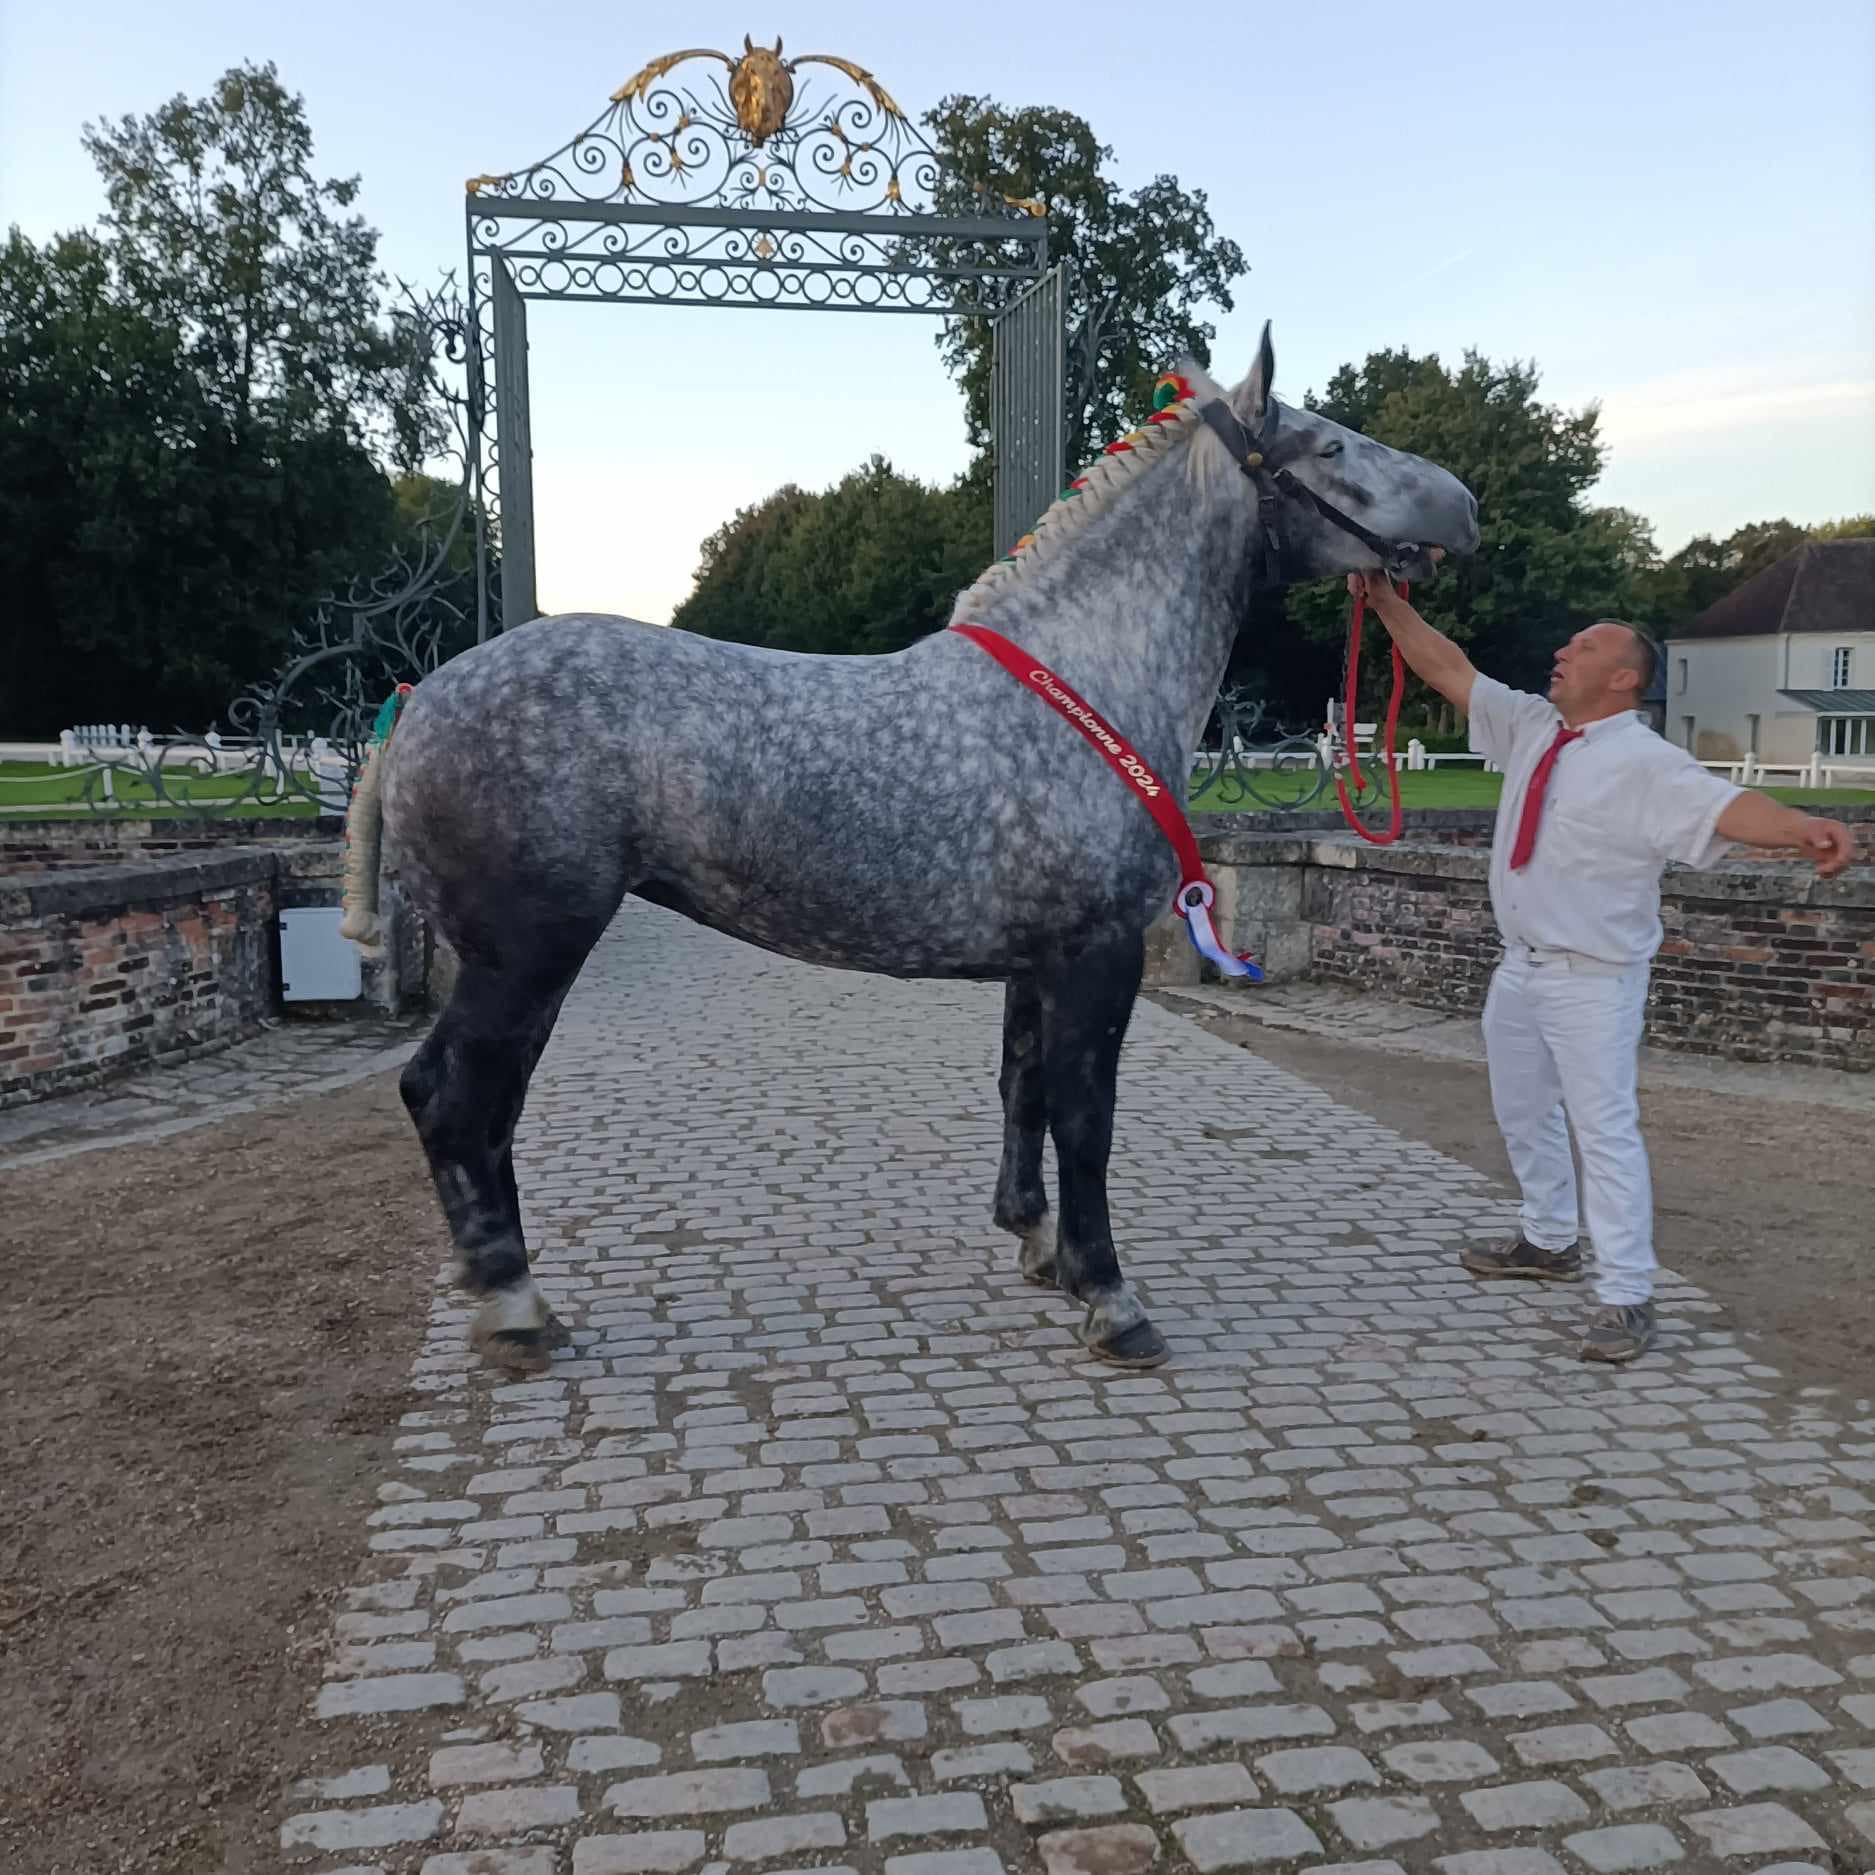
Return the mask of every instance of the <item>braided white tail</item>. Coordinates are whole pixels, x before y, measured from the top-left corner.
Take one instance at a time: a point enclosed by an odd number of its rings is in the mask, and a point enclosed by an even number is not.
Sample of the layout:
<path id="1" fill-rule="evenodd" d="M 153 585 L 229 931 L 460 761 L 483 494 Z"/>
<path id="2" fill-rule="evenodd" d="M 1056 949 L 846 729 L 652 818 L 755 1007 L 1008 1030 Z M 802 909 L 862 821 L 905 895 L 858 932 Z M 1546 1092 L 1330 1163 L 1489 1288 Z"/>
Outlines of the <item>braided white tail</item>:
<path id="1" fill-rule="evenodd" d="M 339 931 L 369 955 L 381 949 L 382 936 L 379 918 L 379 874 L 382 822 L 380 763 L 386 744 L 374 741 L 355 785 L 347 814 L 345 873 L 343 897 L 344 915 Z"/>

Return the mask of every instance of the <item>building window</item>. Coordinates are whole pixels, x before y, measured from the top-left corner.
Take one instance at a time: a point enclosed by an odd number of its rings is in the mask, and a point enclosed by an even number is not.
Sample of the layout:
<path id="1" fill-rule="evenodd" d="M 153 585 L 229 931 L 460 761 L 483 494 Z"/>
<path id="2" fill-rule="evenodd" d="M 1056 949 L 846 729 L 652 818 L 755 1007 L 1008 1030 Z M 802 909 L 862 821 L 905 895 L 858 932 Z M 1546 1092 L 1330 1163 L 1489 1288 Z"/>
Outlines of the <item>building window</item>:
<path id="1" fill-rule="evenodd" d="M 1760 752 L 1760 729 L 1761 719 L 1759 714 L 1751 714 L 1747 716 L 1748 730 L 1748 752 L 1756 757 Z"/>
<path id="2" fill-rule="evenodd" d="M 1875 718 L 1836 716 L 1819 718 L 1818 751 L 1825 756 L 1864 757 L 1875 755 Z"/>
<path id="3" fill-rule="evenodd" d="M 1682 657 L 1677 660 L 1676 689 L 1677 694 L 1685 695 L 1688 684 L 1688 658 Z"/>
<path id="4" fill-rule="evenodd" d="M 1841 689 L 1850 687 L 1852 660 L 1852 646 L 1838 646 L 1833 651 L 1831 688 Z"/>
<path id="5" fill-rule="evenodd" d="M 1684 746 L 1688 752 L 1696 754 L 1696 722 L 1694 717 L 1685 715 L 1682 719 L 1683 728 Z"/>

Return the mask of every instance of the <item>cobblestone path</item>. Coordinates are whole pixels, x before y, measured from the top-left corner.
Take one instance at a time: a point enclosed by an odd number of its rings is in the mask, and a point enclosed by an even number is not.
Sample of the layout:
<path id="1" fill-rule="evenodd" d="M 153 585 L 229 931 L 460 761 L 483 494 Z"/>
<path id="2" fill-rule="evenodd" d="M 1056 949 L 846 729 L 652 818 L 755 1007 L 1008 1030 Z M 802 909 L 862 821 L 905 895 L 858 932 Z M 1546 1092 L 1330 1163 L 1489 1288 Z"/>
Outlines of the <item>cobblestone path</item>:
<path id="1" fill-rule="evenodd" d="M 319 1702 L 358 1768 L 300 1792 L 281 1835 L 291 1869 L 518 1875 L 854 1868 L 894 1875 L 1252 1870 L 1521 1875 L 1661 1869 L 1841 1874 L 1875 1868 L 1875 1423 L 1869 1403 L 1796 1388 L 1715 1330 L 1697 1293 L 1669 1283 L 1661 1352 L 1616 1374 L 1574 1360 L 1580 1298 L 1476 1287 L 1453 1270 L 1456 1245 L 1512 1216 L 1501 1191 L 1165 1011 L 1142 1006 L 1125 1064 L 1113 1195 L 1125 1261 L 1176 1351 L 1167 1368 L 1134 1377 L 1090 1365 L 1071 1338 L 1076 1309 L 1025 1287 L 987 1215 L 996 1162 L 1000 991 L 844 977 L 785 964 L 636 908 L 592 960 L 539 1075 L 519 1157 L 539 1271 L 576 1338 L 548 1378 L 506 1385 L 466 1359 L 463 1307 L 441 1290 L 417 1377 L 431 1404 L 409 1418 Z"/>

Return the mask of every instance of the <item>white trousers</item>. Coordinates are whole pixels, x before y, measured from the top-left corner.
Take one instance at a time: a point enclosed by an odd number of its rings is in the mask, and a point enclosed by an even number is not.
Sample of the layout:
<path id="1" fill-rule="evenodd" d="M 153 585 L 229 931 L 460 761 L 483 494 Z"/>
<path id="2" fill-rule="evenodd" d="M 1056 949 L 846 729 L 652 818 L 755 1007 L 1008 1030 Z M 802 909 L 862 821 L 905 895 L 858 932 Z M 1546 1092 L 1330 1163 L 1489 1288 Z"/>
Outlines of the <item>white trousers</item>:
<path id="1" fill-rule="evenodd" d="M 1614 966 L 1557 952 L 1533 953 L 1512 945 L 1494 975 L 1483 1017 L 1493 1107 L 1522 1195 L 1521 1229 L 1528 1242 L 1545 1249 L 1562 1249 L 1577 1241 L 1582 1220 L 1570 1144 L 1572 1131 L 1582 1162 L 1587 1227 L 1596 1255 L 1595 1290 L 1602 1304 L 1629 1306 L 1652 1296 L 1655 1265 L 1650 1170 L 1639 1127 L 1637 1075 L 1649 966 Z"/>

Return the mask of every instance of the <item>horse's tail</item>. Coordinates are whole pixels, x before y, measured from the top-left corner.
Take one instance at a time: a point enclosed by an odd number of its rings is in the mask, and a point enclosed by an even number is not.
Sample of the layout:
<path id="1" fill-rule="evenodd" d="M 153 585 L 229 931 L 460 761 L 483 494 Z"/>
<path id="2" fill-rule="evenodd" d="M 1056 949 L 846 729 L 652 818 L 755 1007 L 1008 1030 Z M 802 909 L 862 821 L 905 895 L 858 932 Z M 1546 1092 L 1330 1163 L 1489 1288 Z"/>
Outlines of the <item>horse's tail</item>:
<path id="1" fill-rule="evenodd" d="M 347 815 L 345 877 L 340 935 L 355 942 L 365 953 L 374 954 L 382 947 L 379 914 L 379 874 L 382 829 L 381 772 L 385 743 L 373 742 L 354 788 Z"/>
<path id="2" fill-rule="evenodd" d="M 347 813 L 345 881 L 340 935 L 357 943 L 368 955 L 380 949 L 379 886 L 382 825 L 382 761 L 405 702 L 415 686 L 400 682 L 378 711 L 365 762 L 355 784 Z"/>

